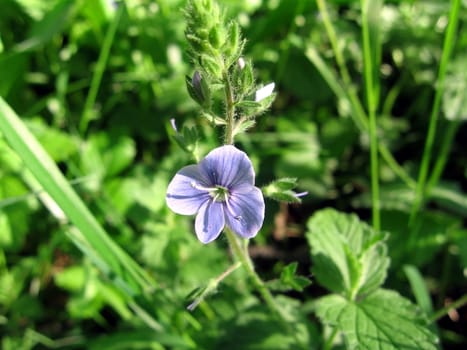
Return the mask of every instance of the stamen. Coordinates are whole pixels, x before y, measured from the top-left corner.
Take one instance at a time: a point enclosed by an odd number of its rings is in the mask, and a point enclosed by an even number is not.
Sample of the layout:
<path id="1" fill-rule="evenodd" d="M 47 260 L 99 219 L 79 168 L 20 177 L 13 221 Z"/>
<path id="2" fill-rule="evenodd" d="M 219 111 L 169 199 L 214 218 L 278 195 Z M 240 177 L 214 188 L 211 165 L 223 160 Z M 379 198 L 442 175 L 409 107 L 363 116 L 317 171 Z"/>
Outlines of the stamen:
<path id="1" fill-rule="evenodd" d="M 216 191 L 216 188 L 209 187 L 205 187 L 199 184 L 194 181 L 193 180 L 190 184 L 192 187 L 201 191 L 205 191 L 210 192 Z"/>

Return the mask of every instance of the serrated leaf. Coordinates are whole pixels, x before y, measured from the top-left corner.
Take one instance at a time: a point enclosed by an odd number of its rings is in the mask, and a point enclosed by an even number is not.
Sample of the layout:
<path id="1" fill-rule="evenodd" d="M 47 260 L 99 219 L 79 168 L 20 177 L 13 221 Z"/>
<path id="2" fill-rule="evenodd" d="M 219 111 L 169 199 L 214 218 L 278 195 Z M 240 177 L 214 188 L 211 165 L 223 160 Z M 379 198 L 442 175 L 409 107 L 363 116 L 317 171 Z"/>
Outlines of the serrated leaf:
<path id="1" fill-rule="evenodd" d="M 375 232 L 369 225 L 360 221 L 356 215 L 343 214 L 331 209 L 325 209 L 316 213 L 309 221 L 307 237 L 310 245 L 314 264 L 313 271 L 318 281 L 326 288 L 336 293 L 345 293 L 349 299 L 357 299 L 359 295 L 368 294 L 375 290 L 384 282 L 389 262 L 385 240 L 387 234 Z"/>
<path id="2" fill-rule="evenodd" d="M 380 289 L 360 301 L 350 301 L 339 295 L 329 295 L 317 300 L 317 314 L 323 323 L 336 327 L 344 334 L 348 349 L 374 349 L 383 350 L 422 349 L 426 350 L 437 349 L 437 338 L 427 326 L 427 323 L 419 313 L 415 305 L 394 291 Z"/>

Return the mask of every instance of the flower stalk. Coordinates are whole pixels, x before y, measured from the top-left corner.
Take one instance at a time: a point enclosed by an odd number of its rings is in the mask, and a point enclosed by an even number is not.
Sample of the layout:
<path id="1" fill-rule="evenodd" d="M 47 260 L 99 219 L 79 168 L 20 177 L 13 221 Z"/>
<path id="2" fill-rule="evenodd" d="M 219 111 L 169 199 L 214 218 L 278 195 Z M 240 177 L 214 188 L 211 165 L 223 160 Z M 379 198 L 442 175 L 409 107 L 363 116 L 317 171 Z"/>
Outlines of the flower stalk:
<path id="1" fill-rule="evenodd" d="M 233 130 L 234 132 L 235 114 L 235 110 L 234 99 L 235 99 L 232 87 L 230 81 L 228 73 L 224 72 L 223 76 L 225 97 L 226 113 L 226 122 L 225 139 L 224 143 L 227 145 L 230 145 L 234 143 L 234 137 Z"/>
<path id="2" fill-rule="evenodd" d="M 234 259 L 244 267 L 256 290 L 278 320 L 287 331 L 291 330 L 275 299 L 266 285 L 256 272 L 248 251 L 248 240 L 256 235 L 263 224 L 264 216 L 264 193 L 254 185 L 254 170 L 248 156 L 234 146 L 235 136 L 253 126 L 255 117 L 265 112 L 271 105 L 275 97 L 273 81 L 266 85 L 256 85 L 252 63 L 241 56 L 246 41 L 241 36 L 239 25 L 234 21 L 227 22 L 224 13 L 213 0 L 189 0 L 185 13 L 187 21 L 186 35 L 189 45 L 189 53 L 195 65 L 195 73 L 186 79 L 187 88 L 190 95 L 201 107 L 203 116 L 207 117 L 214 125 L 224 128 L 224 145 L 213 150 L 198 164 L 185 167 L 180 170 L 168 186 L 167 195 L 167 204 L 175 212 L 184 215 L 196 215 L 195 230 L 199 240 L 206 244 L 217 238 L 222 231 L 226 233 Z M 298 196 L 291 190 L 297 182 L 281 180 L 276 197 L 285 198 L 290 202 L 299 202 Z M 211 281 L 209 290 L 219 283 L 223 278 Z M 217 107 L 223 105 L 223 110 Z M 220 94 L 213 93 L 220 90 Z"/>
<path id="3" fill-rule="evenodd" d="M 248 240 L 241 240 L 230 230 L 226 228 L 225 233 L 228 239 L 229 244 L 233 253 L 237 259 L 241 262 L 253 284 L 267 305 L 271 310 L 279 319 L 283 319 L 282 315 L 273 296 L 263 281 L 256 272 L 253 264 L 248 252 Z"/>

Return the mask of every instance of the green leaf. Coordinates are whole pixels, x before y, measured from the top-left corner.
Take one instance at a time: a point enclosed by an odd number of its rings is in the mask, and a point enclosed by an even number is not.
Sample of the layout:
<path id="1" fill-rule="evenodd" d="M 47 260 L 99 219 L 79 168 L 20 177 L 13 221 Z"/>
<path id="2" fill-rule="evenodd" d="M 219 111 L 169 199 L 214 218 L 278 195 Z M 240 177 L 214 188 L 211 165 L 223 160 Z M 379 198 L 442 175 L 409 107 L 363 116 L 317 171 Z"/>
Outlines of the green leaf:
<path id="1" fill-rule="evenodd" d="M 304 288 L 311 284 L 310 280 L 304 277 L 295 275 L 298 265 L 297 261 L 288 265 L 282 270 L 281 274 L 280 279 L 283 284 L 288 286 L 292 289 L 298 291 L 303 291 Z"/>
<path id="2" fill-rule="evenodd" d="M 462 227 L 462 221 L 458 218 L 442 211 L 425 210 L 419 216 L 412 228 L 411 236 L 407 238 L 407 230 L 405 226 L 409 218 L 409 214 L 398 211 L 382 211 L 382 228 L 392 233 L 388 240 L 388 246 L 391 253 L 392 268 L 399 269 L 401 265 L 410 264 L 421 268 L 432 262 L 441 251 L 453 232 Z"/>
<path id="3" fill-rule="evenodd" d="M 11 147 L 15 150 L 43 188 L 69 219 L 79 230 L 81 243 L 77 240 L 73 241 L 81 249 L 85 251 L 97 266 L 105 273 L 124 291 L 130 295 L 140 294 L 144 290 L 150 288 L 154 283 L 147 273 L 107 234 L 65 178 L 57 166 L 9 105 L 0 97 L 0 130 Z"/>
<path id="4" fill-rule="evenodd" d="M 354 299 L 361 295 L 370 293 L 377 289 L 384 281 L 389 263 L 385 241 L 386 234 L 376 232 L 367 224 L 359 220 L 357 216 L 340 213 L 332 209 L 325 209 L 316 213 L 309 221 L 307 237 L 310 245 L 314 264 L 313 271 L 318 281 L 326 288 L 336 293 L 344 293 L 350 299 Z"/>
<path id="5" fill-rule="evenodd" d="M 67 268 L 66 268 L 59 272 L 54 275 L 54 279 L 56 286 L 71 291 L 78 291 L 82 289 L 85 284 L 86 280 L 86 272 L 83 266 L 72 266 Z"/>
<path id="6" fill-rule="evenodd" d="M 195 348 L 195 345 L 186 337 L 171 333 L 159 333 L 152 330 L 140 329 L 133 329 L 130 331 L 124 331 L 124 330 L 110 334 L 106 334 L 88 341 L 87 348 L 91 350 L 124 350 L 131 349 L 160 350 L 168 348 L 185 349 Z"/>
<path id="7" fill-rule="evenodd" d="M 61 0 L 56 3 L 54 8 L 45 14 L 41 21 L 35 23 L 31 30 L 29 38 L 16 46 L 15 50 L 20 52 L 32 50 L 49 41 L 64 28 L 72 14 L 76 2 L 69 0 Z"/>
<path id="8" fill-rule="evenodd" d="M 307 192 L 300 193 L 296 193 L 293 189 L 297 186 L 297 178 L 282 178 L 272 182 L 268 185 L 263 187 L 262 189 L 264 196 L 271 198 L 278 201 L 289 203 L 301 203 L 301 199 L 300 197 L 307 194 Z"/>
<path id="9" fill-rule="evenodd" d="M 136 152 L 135 143 L 130 137 L 119 135 L 117 130 L 108 131 L 92 135 L 84 147 L 82 152 L 82 165 L 83 173 L 96 175 L 99 177 L 111 177 L 117 175 L 122 171 L 129 167 L 133 160 Z"/>
<path id="10" fill-rule="evenodd" d="M 350 301 L 339 295 L 329 295 L 318 300 L 316 305 L 318 318 L 324 323 L 335 327 L 344 334 L 348 349 L 376 349 L 383 350 L 422 349 L 426 350 L 437 349 L 437 337 L 430 331 L 425 320 L 418 312 L 417 308 L 408 300 L 393 291 L 381 289 L 376 291 L 366 298 L 358 302 Z"/>
<path id="11" fill-rule="evenodd" d="M 428 288 L 418 268 L 412 265 L 404 265 L 403 269 L 411 286 L 413 293 L 420 308 L 428 315 L 433 313 L 433 306 Z"/>
<path id="12" fill-rule="evenodd" d="M 26 121 L 26 125 L 34 134 L 38 140 L 55 162 L 67 160 L 71 157 L 71 155 L 77 151 L 77 142 L 73 138 L 73 137 L 57 129 L 47 126 L 42 119 L 35 119 L 30 121 Z"/>

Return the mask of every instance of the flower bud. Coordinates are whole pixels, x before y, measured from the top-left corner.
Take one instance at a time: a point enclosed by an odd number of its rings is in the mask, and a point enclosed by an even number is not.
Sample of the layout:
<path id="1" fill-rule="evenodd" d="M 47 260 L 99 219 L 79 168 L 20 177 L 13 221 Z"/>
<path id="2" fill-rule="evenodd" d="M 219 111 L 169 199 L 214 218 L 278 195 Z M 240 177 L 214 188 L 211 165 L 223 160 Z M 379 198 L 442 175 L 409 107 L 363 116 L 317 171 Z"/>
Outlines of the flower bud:
<path id="1" fill-rule="evenodd" d="M 222 68 L 219 63 L 213 57 L 206 55 L 202 54 L 200 58 L 200 64 L 205 70 L 208 74 L 216 78 L 220 79 L 222 76 Z"/>
<path id="2" fill-rule="evenodd" d="M 241 70 L 243 70 L 246 64 L 244 58 L 242 57 L 240 57 L 237 62 L 238 68 Z"/>
<path id="3" fill-rule="evenodd" d="M 213 48 L 214 47 L 215 49 L 219 49 L 222 45 L 225 39 L 224 36 L 221 31 L 220 28 L 216 27 L 214 27 L 210 30 L 209 35 L 209 41 Z"/>
<path id="4" fill-rule="evenodd" d="M 201 105 L 204 106 L 209 102 L 210 96 L 210 92 L 209 87 L 205 80 L 199 71 L 195 71 L 191 80 L 187 75 L 186 80 L 187 90 L 192 98 Z"/>

